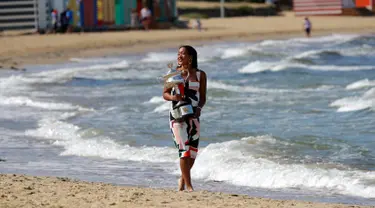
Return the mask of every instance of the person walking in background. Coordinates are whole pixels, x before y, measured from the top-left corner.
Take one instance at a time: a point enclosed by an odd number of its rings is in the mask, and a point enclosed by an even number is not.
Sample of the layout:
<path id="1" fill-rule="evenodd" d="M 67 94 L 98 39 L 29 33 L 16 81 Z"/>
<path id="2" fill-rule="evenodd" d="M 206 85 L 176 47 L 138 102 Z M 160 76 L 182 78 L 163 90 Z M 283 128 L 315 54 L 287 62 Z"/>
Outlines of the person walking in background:
<path id="1" fill-rule="evenodd" d="M 68 7 L 66 12 L 67 26 L 67 33 L 71 33 L 73 29 L 74 19 L 73 15 L 73 11 L 69 8 Z"/>
<path id="2" fill-rule="evenodd" d="M 309 19 L 307 18 L 309 17 L 305 17 L 304 22 L 304 28 L 306 36 L 306 37 L 310 38 L 308 37 L 311 37 L 311 33 L 312 25 Z"/>
<path id="3" fill-rule="evenodd" d="M 51 19 L 52 29 L 52 33 L 56 33 L 58 26 L 58 11 L 56 9 L 52 9 L 51 14 Z"/>
<path id="4" fill-rule="evenodd" d="M 193 28 L 195 28 L 199 31 L 201 31 L 202 27 L 202 24 L 200 18 L 197 18 L 194 23 L 193 26 Z"/>
<path id="5" fill-rule="evenodd" d="M 60 15 L 60 21 L 61 33 L 65 33 L 67 29 L 68 25 L 68 21 L 66 16 L 67 10 L 66 8 Z"/>
<path id="6" fill-rule="evenodd" d="M 74 19 L 73 15 L 74 15 L 72 10 L 69 9 L 71 8 L 67 8 L 60 14 L 61 32 L 64 33 L 71 33 L 73 29 Z"/>

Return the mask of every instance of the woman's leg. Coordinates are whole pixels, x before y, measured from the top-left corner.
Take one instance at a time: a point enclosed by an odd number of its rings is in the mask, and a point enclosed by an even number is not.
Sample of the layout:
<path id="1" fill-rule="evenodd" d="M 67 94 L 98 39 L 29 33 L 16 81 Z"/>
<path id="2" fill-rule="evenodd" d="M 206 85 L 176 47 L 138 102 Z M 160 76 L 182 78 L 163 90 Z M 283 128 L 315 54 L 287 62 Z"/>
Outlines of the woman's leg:
<path id="1" fill-rule="evenodd" d="M 185 190 L 185 181 L 183 176 L 182 174 L 178 182 L 179 187 L 179 191 L 181 191 Z M 190 160 L 189 163 L 189 175 L 191 175 L 190 173 L 195 161 L 195 159 L 191 158 L 185 158 L 189 160 Z M 184 158 L 181 158 L 180 161 L 180 167 L 182 171 L 181 164 L 181 160 Z M 191 183 L 191 177 L 190 179 L 190 185 Z"/>
<path id="2" fill-rule="evenodd" d="M 200 128 L 199 121 L 196 119 L 181 123 L 173 122 L 171 126 L 175 144 L 178 149 L 179 149 L 181 177 L 178 181 L 178 190 L 181 191 L 185 190 L 185 185 L 188 191 L 193 191 L 193 187 L 191 181 L 191 170 L 194 164 L 196 156 L 197 156 L 199 140 L 199 126 Z"/>
<path id="3" fill-rule="evenodd" d="M 181 183 L 185 184 L 188 191 L 193 191 L 193 187 L 191 181 L 191 176 L 190 172 L 194 162 L 194 159 L 187 157 L 183 157 L 185 158 L 180 158 L 180 167 L 182 175 L 182 181 Z"/>
<path id="4" fill-rule="evenodd" d="M 186 157 L 181 158 L 180 161 L 180 166 L 182 174 L 181 181 L 180 185 L 186 185 L 188 191 L 193 191 L 193 187 L 191 183 L 191 177 L 190 173 L 195 161 L 195 159 L 197 155 L 199 142 L 200 128 L 200 124 L 198 119 L 191 119 L 186 123 L 188 124 L 187 129 L 189 129 L 188 134 L 188 136 L 189 140 L 188 145 L 189 146 L 186 153 Z M 185 161 L 182 161 L 183 158 L 186 158 Z"/>

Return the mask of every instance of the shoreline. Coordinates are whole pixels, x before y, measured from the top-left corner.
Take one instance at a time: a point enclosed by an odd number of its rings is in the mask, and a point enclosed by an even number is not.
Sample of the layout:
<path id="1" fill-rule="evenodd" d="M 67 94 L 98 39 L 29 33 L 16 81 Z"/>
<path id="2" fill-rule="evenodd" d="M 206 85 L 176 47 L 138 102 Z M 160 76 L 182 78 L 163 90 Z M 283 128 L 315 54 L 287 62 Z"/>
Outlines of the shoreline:
<path id="1" fill-rule="evenodd" d="M 16 174 L 0 174 L 0 206 L 5 208 L 36 207 L 78 207 L 82 208 L 89 207 L 197 207 L 199 206 L 217 208 L 231 207 L 276 208 L 291 208 L 289 207 L 304 208 L 310 207 L 317 208 L 374 208 L 375 206 L 366 206 L 347 204 L 321 203 L 315 202 L 292 200 L 277 200 L 257 197 L 253 197 L 246 195 L 207 191 L 181 192 L 172 189 L 160 188 L 153 188 L 130 186 L 122 186 L 99 182 L 89 182 L 63 177 L 31 176 Z"/>
<path id="2" fill-rule="evenodd" d="M 50 64 L 67 62 L 71 58 L 81 58 L 111 56 L 133 54 L 149 51 L 155 51 L 176 48 L 181 45 L 186 44 L 197 46 L 197 45 L 236 41 L 258 41 L 270 39 L 277 40 L 299 37 L 304 38 L 301 22 L 302 18 L 293 16 L 291 12 L 285 12 L 284 16 L 268 17 L 251 17 L 229 18 L 222 19 L 216 18 L 201 20 L 205 31 L 199 31 L 192 29 L 166 30 L 136 31 L 85 33 L 11 36 L 6 36 L 0 37 L 0 68 L 6 68 L 21 69 L 26 65 Z M 375 32 L 375 18 L 363 17 L 312 17 L 313 26 L 312 37 L 316 37 L 335 33 L 366 34 Z"/>
<path id="3" fill-rule="evenodd" d="M 70 62 L 70 58 L 98 58 L 112 56 L 131 55 L 148 52 L 153 52 L 166 50 L 179 47 L 181 45 L 191 45 L 195 46 L 221 44 L 219 43 L 232 42 L 252 42 L 266 40 L 284 40 L 292 38 L 305 38 L 301 36 L 301 32 L 292 31 L 292 32 L 285 31 L 287 32 L 275 33 L 253 33 L 249 34 L 243 33 L 234 34 L 236 35 L 196 38 L 198 39 L 193 38 L 185 40 L 162 40 L 157 42 L 144 40 L 144 42 L 140 41 L 136 43 L 129 42 L 122 45 L 116 46 L 107 45 L 100 48 L 91 47 L 59 49 L 54 48 L 48 51 L 31 51 L 31 56 L 28 51 L 26 54 L 20 53 L 15 56 L 10 56 L 0 57 L 0 69 L 21 70 L 26 70 L 25 66 L 31 65 L 50 64 L 56 64 Z M 313 38 L 337 33 L 338 34 L 369 34 L 373 31 L 366 29 L 362 29 L 354 31 L 350 31 L 346 30 L 325 31 L 323 30 L 314 32 Z"/>

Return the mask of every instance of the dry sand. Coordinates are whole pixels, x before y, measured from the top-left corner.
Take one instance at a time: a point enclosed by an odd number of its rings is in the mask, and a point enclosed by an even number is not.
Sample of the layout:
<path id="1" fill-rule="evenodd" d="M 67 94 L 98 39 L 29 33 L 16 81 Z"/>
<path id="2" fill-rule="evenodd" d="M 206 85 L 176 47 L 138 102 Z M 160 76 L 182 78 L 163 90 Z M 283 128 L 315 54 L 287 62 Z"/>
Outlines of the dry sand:
<path id="1" fill-rule="evenodd" d="M 224 208 L 238 207 L 255 208 L 349 208 L 369 208 L 372 206 L 363 206 L 336 204 L 330 204 L 306 202 L 287 200 L 274 200 L 262 198 L 257 198 L 244 195 L 216 193 L 205 191 L 199 191 L 190 193 L 186 192 L 179 192 L 168 189 L 157 189 L 134 187 L 117 186 L 109 184 L 78 181 L 66 178 L 44 177 L 39 177 L 19 175 L 0 174 L 0 208 L 42 207 L 69 208 L 86 208 L 106 207 L 115 208 L 119 207 L 123 208 L 164 207 L 201 207 Z"/>
<path id="2" fill-rule="evenodd" d="M 86 57 L 116 55 L 127 53 L 142 52 L 148 50 L 156 50 L 177 47 L 182 44 L 190 44 L 195 45 L 214 41 L 237 40 L 254 40 L 277 39 L 289 37 L 303 37 L 302 26 L 303 17 L 296 17 L 290 12 L 285 12 L 283 16 L 269 17 L 245 17 L 221 19 L 219 18 L 213 18 L 201 21 L 205 30 L 200 32 L 196 30 L 183 29 L 177 30 L 133 31 L 93 33 L 42 35 L 8 36 L 0 36 L 0 65 L 3 68 L 21 68 L 25 64 L 37 64 L 63 62 L 68 60 L 73 57 Z M 336 33 L 362 33 L 375 31 L 375 18 L 371 17 L 348 17 L 332 16 L 330 17 L 311 17 L 313 28 L 313 35 L 320 35 Z"/>

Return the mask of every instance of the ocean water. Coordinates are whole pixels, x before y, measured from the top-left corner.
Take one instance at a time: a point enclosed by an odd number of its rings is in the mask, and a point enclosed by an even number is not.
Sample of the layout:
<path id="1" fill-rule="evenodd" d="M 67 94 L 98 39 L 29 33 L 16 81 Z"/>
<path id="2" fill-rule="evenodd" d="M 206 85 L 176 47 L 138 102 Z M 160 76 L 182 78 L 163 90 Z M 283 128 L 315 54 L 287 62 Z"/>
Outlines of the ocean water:
<path id="1" fill-rule="evenodd" d="M 230 42 L 197 46 L 199 57 L 199 68 L 207 72 L 208 78 L 208 101 L 202 112 L 200 151 L 192 172 L 193 182 L 196 190 L 220 191 L 272 198 L 375 205 L 375 35 L 333 34 L 328 36 L 282 40 L 267 40 L 255 42 Z M 176 62 L 177 48 L 139 54 L 87 59 L 73 58 L 65 64 L 28 66 L 26 72 L 0 71 L 0 159 L 0 173 L 64 176 L 91 181 L 100 181 L 118 184 L 150 187 L 177 188 L 177 179 L 179 175 L 178 155 L 173 146 L 168 121 L 168 103 L 162 99 L 162 84 L 159 78 L 168 71 L 167 62 Z"/>

